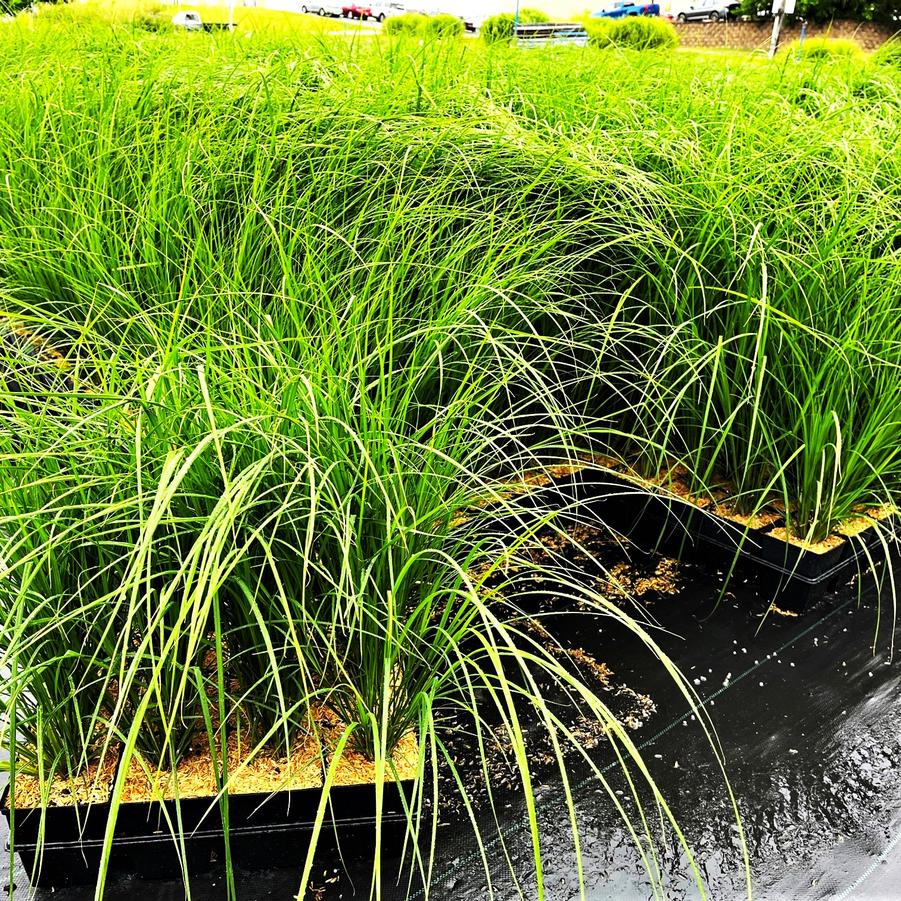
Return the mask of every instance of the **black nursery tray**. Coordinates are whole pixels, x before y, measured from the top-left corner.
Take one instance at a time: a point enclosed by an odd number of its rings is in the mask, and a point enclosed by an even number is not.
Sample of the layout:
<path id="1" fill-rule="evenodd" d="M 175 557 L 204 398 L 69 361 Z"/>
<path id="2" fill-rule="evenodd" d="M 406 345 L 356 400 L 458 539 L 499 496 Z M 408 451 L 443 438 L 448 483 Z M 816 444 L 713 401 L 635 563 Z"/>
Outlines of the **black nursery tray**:
<path id="1" fill-rule="evenodd" d="M 225 855 L 225 831 L 223 827 L 223 805 L 212 797 L 159 802 L 126 802 L 119 805 L 108 870 L 110 874 L 125 873 L 143 878 L 161 878 L 200 874 Z M 40 810 L 16 810 L 13 845 L 35 887 L 57 886 L 93 882 L 98 873 L 110 807 L 109 803 L 47 808 L 43 841 L 39 838 Z M 321 797 L 322 788 L 228 795 L 229 850 L 236 865 L 254 868 L 303 865 Z M 376 817 L 376 794 L 374 784 L 333 786 L 320 837 L 320 850 L 327 851 L 337 844 L 348 847 L 358 856 L 373 852 Z M 382 849 L 387 853 L 403 837 L 407 821 L 403 799 L 410 803 L 413 781 L 385 782 L 382 805 Z M 10 820 L 8 786 L 0 799 L 5 817 Z"/>
<path id="2" fill-rule="evenodd" d="M 738 567 L 756 582 L 761 590 L 769 593 L 774 604 L 796 612 L 802 610 L 813 596 L 832 589 L 858 572 L 865 572 L 885 558 L 885 545 L 896 545 L 894 533 L 898 524 L 897 516 L 889 517 L 853 536 L 843 537 L 840 544 L 822 551 L 810 550 L 768 534 L 779 522 L 757 528 L 743 525 L 712 513 L 676 496 L 650 490 L 631 479 L 614 472 L 583 469 L 554 480 L 552 486 L 564 504 L 586 505 L 607 525 L 642 549 L 686 560 L 698 560 L 727 568 Z"/>

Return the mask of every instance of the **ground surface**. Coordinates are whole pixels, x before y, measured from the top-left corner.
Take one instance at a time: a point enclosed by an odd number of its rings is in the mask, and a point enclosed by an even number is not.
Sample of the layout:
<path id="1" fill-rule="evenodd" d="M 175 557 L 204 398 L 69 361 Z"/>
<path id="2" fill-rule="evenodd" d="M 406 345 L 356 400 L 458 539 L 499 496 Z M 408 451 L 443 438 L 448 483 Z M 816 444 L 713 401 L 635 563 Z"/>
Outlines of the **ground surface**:
<path id="1" fill-rule="evenodd" d="M 866 596 L 860 604 L 853 586 L 820 600 L 798 619 L 771 615 L 761 622 L 762 602 L 748 586 L 738 586 L 714 612 L 720 582 L 716 573 L 682 566 L 677 575 L 678 595 L 644 594 L 650 611 L 669 632 L 658 637 L 704 698 L 720 737 L 746 829 L 756 899 L 896 899 L 901 885 L 901 854 L 892 852 L 901 839 L 901 661 L 889 659 L 888 630 L 884 624 L 874 653 L 875 606 Z M 581 646 L 607 661 L 618 677 L 656 699 L 658 712 L 635 737 L 694 849 L 700 872 L 712 898 L 728 899 L 745 897 L 735 824 L 714 758 L 696 723 L 684 715 L 686 706 L 639 649 L 594 618 L 551 617 L 546 626 L 577 638 Z M 629 839 L 593 785 L 576 792 L 584 837 L 586 897 L 592 901 L 649 897 Z M 486 880 L 474 843 L 460 827 L 445 830 L 437 865 L 436 898 L 484 899 Z M 579 897 L 563 811 L 550 787 L 541 796 L 549 898 L 555 901 Z M 296 893 L 297 874 L 284 870 L 247 872 L 239 875 L 238 897 L 288 899 Z M 659 860 L 671 899 L 699 897 L 684 855 L 671 840 L 661 847 Z M 178 883 L 118 881 L 111 885 L 106 898 L 177 899 L 185 895 Z M 520 878 L 529 879 L 531 854 L 515 803 L 504 826 L 506 845 Z M 317 898 L 351 898 L 353 885 L 334 870 L 322 870 Z M 515 897 L 498 845 L 487 848 L 497 898 Z M 212 873 L 197 880 L 193 897 L 201 900 L 224 898 L 222 875 Z M 51 896 L 62 901 L 80 901 L 94 896 L 88 889 L 65 889 Z M 614 783 L 618 775 L 603 744 L 595 753 Z M 18 869 L 13 882 L 24 887 L 25 875 Z"/>

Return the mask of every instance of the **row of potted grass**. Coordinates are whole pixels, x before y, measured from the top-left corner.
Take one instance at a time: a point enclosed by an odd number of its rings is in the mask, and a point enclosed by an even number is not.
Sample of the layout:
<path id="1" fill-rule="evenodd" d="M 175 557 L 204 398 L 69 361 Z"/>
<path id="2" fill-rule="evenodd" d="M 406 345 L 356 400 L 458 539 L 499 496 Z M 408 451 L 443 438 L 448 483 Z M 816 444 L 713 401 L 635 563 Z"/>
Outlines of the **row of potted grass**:
<path id="1" fill-rule="evenodd" d="M 816 544 L 848 516 L 893 502 L 898 490 L 897 192 L 898 84 L 894 74 L 863 69 L 775 74 L 749 65 L 741 78 L 712 80 L 716 62 L 553 52 L 540 59 L 503 48 L 457 53 L 433 44 L 400 53 L 336 43 L 304 46 L 230 34 L 188 44 L 171 35 L 140 36 L 98 23 L 63 32 L 52 22 L 38 28 L 10 23 L 5 66 L 40 60 L 2 99 L 0 237 L 6 287 L 3 353 L 1 665 L 11 670 L 4 733 L 21 777 L 72 777 L 112 747 L 170 773 L 205 747 L 224 754 L 237 734 L 279 760 L 326 716 L 344 725 L 351 750 L 390 769 L 393 750 L 413 733 L 419 774 L 453 764 L 438 723 L 444 704 L 469 712 L 475 725 L 500 718 L 522 783 L 539 875 L 541 850 L 520 701 L 526 698 L 556 742 L 573 743 L 539 686 L 546 679 L 580 701 L 647 779 L 636 751 L 599 697 L 524 629 L 519 615 L 530 575 L 547 579 L 652 641 L 621 608 L 534 553 L 536 528 L 562 514 L 511 498 L 496 485 L 544 464 L 606 451 L 649 477 L 681 464 L 690 493 L 721 501 L 724 489 L 742 516 L 780 503 L 789 539 Z M 106 47 L 114 39 L 129 51 L 108 55 L 103 80 L 71 49 Z M 112 793 L 121 802 L 130 766 L 123 766 Z"/>
<path id="2" fill-rule="evenodd" d="M 538 144 L 530 167 L 481 122 L 385 120 L 319 103 L 315 85 L 298 97 L 295 79 L 250 89 L 238 78 L 211 79 L 186 96 L 163 78 L 135 82 L 125 57 L 113 91 L 91 90 L 74 72 L 43 85 L 65 99 L 67 131 L 51 138 L 34 122 L 21 136 L 39 155 L 19 149 L 9 184 L 24 187 L 61 150 L 69 170 L 41 180 L 31 206 L 3 201 L 4 247 L 20 288 L 6 296 L 5 389 L 2 465 L 2 662 L 9 671 L 4 740 L 15 766 L 13 798 L 35 785 L 45 821 L 62 792 L 115 751 L 120 757 L 103 834 L 101 880 L 116 852 L 123 803 L 187 797 L 190 772 L 228 760 L 233 741 L 289 768 L 291 750 L 330 718 L 372 774 L 397 769 L 393 752 L 415 738 L 412 771 L 425 787 L 435 768 L 457 766 L 440 733 L 446 708 L 461 710 L 476 731 L 501 723 L 531 816 L 536 860 L 541 852 L 523 718 L 524 701 L 557 747 L 556 765 L 565 769 L 565 747 L 579 744 L 544 696 L 550 683 L 599 721 L 646 779 L 637 751 L 600 696 L 525 629 L 521 612 L 533 575 L 633 629 L 659 654 L 640 624 L 593 588 L 576 585 L 560 566 L 536 553 L 538 525 L 553 525 L 555 511 L 509 500 L 495 485 L 547 460 L 573 457 L 585 442 L 570 389 L 580 348 L 559 326 L 569 316 L 563 292 L 580 265 L 576 224 L 605 240 L 606 215 L 582 223 L 580 190 L 544 191 L 540 181 L 560 163 Z M 71 250 L 43 270 L 43 299 L 22 290 L 32 239 L 51 247 L 66 234 Z M 232 810 L 245 760 L 239 756 L 215 785 Z M 424 816 L 421 790 L 407 821 L 425 841 L 437 809 Z M 503 505 L 505 517 L 470 511 L 488 497 Z M 485 170 L 479 178 L 463 178 L 473 159 Z M 105 132 L 85 141 L 94 122 L 108 123 Z M 11 108 L 11 121 L 30 114 L 25 105 Z M 589 190 L 606 183 L 586 173 Z M 167 825 L 179 839 L 178 815 Z"/>

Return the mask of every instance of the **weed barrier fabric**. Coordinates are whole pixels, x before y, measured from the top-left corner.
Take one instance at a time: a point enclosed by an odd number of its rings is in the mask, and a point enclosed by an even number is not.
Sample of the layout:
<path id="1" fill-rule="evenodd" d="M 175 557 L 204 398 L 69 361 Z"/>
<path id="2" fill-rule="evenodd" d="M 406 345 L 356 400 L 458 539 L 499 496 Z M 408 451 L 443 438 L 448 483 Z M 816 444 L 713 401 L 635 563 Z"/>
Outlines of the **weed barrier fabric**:
<path id="1" fill-rule="evenodd" d="M 656 636 L 707 703 L 725 752 L 729 774 L 741 807 L 758 899 L 894 899 L 901 881 L 901 729 L 897 723 L 901 699 L 901 663 L 888 661 L 889 632 L 885 625 L 872 654 L 875 606 L 852 585 L 820 601 L 803 617 L 762 616 L 767 603 L 747 587 L 733 586 L 717 609 L 713 608 L 721 586 L 716 574 L 685 566 L 681 571 L 682 591 L 670 596 L 647 595 L 650 612 L 669 633 Z M 621 681 L 655 699 L 658 713 L 633 736 L 691 844 L 710 898 L 745 898 L 735 826 L 712 753 L 674 688 L 623 635 L 615 636 L 606 624 L 569 614 L 551 618 L 545 626 L 605 661 Z M 573 774 L 582 839 L 587 899 L 649 898 L 650 890 L 628 836 L 594 781 L 582 781 L 577 768 Z M 441 834 L 432 898 L 479 899 L 487 898 L 485 872 L 466 824 L 451 823 Z M 547 897 L 553 901 L 578 898 L 578 886 L 565 809 L 551 779 L 539 791 Z M 504 839 L 525 897 L 533 898 L 531 849 L 519 801 L 513 793 L 502 802 Z M 351 855 L 316 866 L 317 899 L 337 899 L 367 892 L 366 873 L 355 871 Z M 296 894 L 298 877 L 294 870 L 255 870 L 236 874 L 239 899 L 289 899 Z M 668 899 L 693 898 L 698 894 L 682 849 L 671 839 L 657 846 Z M 117 879 L 104 897 L 172 900 L 185 897 L 179 882 Z M 497 841 L 487 847 L 496 898 L 506 900 L 518 896 Z M 215 869 L 194 881 L 191 896 L 202 901 L 225 898 L 225 875 Z M 617 789 L 618 770 L 603 742 L 592 754 Z M 56 890 L 53 899 L 77 901 L 94 897 L 90 888 Z M 403 885 L 387 885 L 383 896 L 391 901 L 405 897 Z M 12 878 L 25 897 L 27 876 L 18 868 Z M 421 901 L 425 894 L 415 885 L 410 898 Z"/>
<path id="2" fill-rule="evenodd" d="M 660 608 L 685 602 L 686 597 L 665 599 L 653 611 L 665 626 L 679 628 L 688 639 L 681 653 L 677 641 L 664 644 L 707 701 L 725 749 L 730 777 L 740 802 L 754 876 L 756 899 L 817 899 L 821 898 L 898 899 L 901 882 L 901 861 L 891 853 L 901 842 L 901 738 L 898 715 L 901 669 L 882 653 L 872 656 L 869 643 L 875 621 L 874 608 L 847 590 L 825 601 L 806 618 L 767 621 L 756 635 L 760 617 L 748 613 L 746 605 L 760 601 L 741 591 L 704 624 Z M 689 837 L 710 898 L 746 898 L 738 862 L 736 833 L 713 758 L 688 717 L 666 717 L 667 705 L 653 689 L 661 715 L 636 738 L 658 783 Z M 579 786 L 588 899 L 648 898 L 652 891 L 641 877 L 636 853 L 594 785 Z M 576 899 L 578 891 L 563 806 L 550 811 L 541 799 L 547 821 L 545 882 L 549 898 Z M 680 847 L 672 841 L 658 850 L 668 898 L 695 898 L 698 894 Z M 439 895 L 477 899 L 484 890 L 477 859 L 470 854 L 450 871 Z M 507 843 L 527 874 L 531 851 L 522 821 L 509 828 Z M 498 867 L 497 898 L 514 897 Z M 637 671 L 630 684 L 647 691 Z M 609 763 L 606 774 L 615 781 L 616 767 Z M 699 603 L 694 615 L 702 614 L 707 604 Z"/>

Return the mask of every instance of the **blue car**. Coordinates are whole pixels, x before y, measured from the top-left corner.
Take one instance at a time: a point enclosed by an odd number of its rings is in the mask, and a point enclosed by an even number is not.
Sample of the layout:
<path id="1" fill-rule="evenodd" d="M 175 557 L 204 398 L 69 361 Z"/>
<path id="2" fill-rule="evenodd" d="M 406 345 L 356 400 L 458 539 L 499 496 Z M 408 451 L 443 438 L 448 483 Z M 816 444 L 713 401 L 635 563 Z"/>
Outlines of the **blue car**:
<path id="1" fill-rule="evenodd" d="M 592 17 L 601 18 L 617 18 L 642 15 L 647 16 L 659 16 L 660 12 L 660 8 L 659 4 L 655 3 L 636 4 L 625 0 L 616 0 L 609 9 L 594 13 Z"/>

